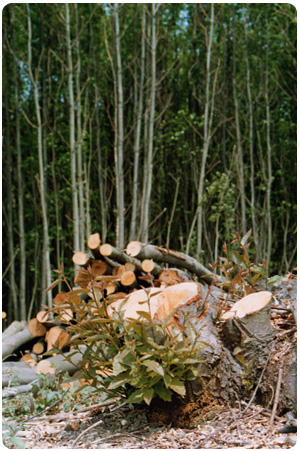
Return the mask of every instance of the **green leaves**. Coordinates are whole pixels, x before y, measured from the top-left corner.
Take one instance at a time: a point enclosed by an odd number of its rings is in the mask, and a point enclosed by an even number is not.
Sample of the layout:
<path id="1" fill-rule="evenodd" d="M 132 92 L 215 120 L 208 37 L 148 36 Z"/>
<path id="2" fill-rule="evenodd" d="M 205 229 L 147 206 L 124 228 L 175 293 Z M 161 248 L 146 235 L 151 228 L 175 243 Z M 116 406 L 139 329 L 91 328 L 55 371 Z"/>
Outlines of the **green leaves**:
<path id="1" fill-rule="evenodd" d="M 157 362 L 153 360 L 146 360 L 141 363 L 151 370 L 158 374 L 162 376 L 164 376 L 164 371 L 161 365 Z"/>

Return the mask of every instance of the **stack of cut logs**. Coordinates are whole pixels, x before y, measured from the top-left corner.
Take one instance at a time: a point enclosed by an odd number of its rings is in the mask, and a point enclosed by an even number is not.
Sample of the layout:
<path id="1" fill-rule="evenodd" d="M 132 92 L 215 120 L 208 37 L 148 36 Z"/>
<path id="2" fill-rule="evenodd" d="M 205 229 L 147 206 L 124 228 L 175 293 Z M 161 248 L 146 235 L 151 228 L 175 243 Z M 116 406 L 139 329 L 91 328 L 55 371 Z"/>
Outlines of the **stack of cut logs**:
<path id="1" fill-rule="evenodd" d="M 121 298 L 143 286 L 151 286 L 151 280 L 155 287 L 166 287 L 190 280 L 192 274 L 209 283 L 213 280 L 210 271 L 204 267 L 195 259 L 187 255 L 165 248 L 133 241 L 128 244 L 125 250 L 118 249 L 107 243 L 101 244 L 99 233 L 94 233 L 88 239 L 89 252 L 75 252 L 73 256 L 73 262 L 75 266 L 74 290 L 78 287 L 88 289 L 90 281 L 101 280 L 107 296 L 109 295 L 116 299 Z M 73 310 L 63 307 L 58 317 L 51 318 L 47 310 L 40 311 L 27 323 L 14 321 L 4 332 L 2 337 L 3 343 L 3 349 L 2 356 L 7 360 L 17 352 L 22 354 L 21 360 L 27 362 L 37 373 L 50 371 L 50 362 L 47 366 L 46 359 L 50 361 L 49 356 L 44 354 L 55 348 L 67 351 L 69 338 L 68 325 L 73 316 Z M 53 300 L 54 307 L 62 306 L 70 295 L 63 291 L 57 294 Z M 93 295 L 98 294 L 101 299 L 102 291 L 93 288 Z M 106 281 L 104 276 L 109 276 Z M 72 299 L 74 302 L 74 293 Z"/>

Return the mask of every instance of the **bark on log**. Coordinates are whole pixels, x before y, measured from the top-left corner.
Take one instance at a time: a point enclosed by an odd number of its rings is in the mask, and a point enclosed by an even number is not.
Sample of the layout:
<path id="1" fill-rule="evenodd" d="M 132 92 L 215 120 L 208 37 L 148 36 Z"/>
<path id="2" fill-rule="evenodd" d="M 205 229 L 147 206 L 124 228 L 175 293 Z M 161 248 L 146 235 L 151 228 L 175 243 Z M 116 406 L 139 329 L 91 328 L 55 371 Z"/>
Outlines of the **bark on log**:
<path id="1" fill-rule="evenodd" d="M 29 367 L 27 363 L 23 362 L 3 362 L 2 367 L 2 387 L 8 386 L 11 382 L 17 378 L 17 383 L 21 385 L 28 384 L 36 379 L 36 374 L 34 369 Z M 9 363 L 9 366 L 3 365 Z"/>
<path id="2" fill-rule="evenodd" d="M 107 243 L 106 243 L 100 246 L 100 253 L 106 258 L 108 258 L 114 260 L 122 265 L 124 265 L 128 262 L 135 264 L 136 270 L 140 274 L 144 273 L 141 262 L 139 259 L 133 258 L 128 255 L 124 252 L 114 247 Z"/>
<path id="3" fill-rule="evenodd" d="M 82 359 L 82 354 L 87 347 L 81 345 L 79 353 L 79 350 L 75 355 L 73 351 L 63 355 L 59 354 L 50 358 L 46 360 L 41 360 L 35 368 L 36 374 L 41 374 L 39 373 L 47 374 L 47 372 L 53 372 L 53 367 L 55 373 L 59 371 L 67 372 L 71 375 L 75 373 L 80 367 L 80 363 Z M 64 359 L 67 357 L 72 354 L 73 354 L 70 362 Z M 46 364 L 42 362 L 48 362 Z"/>
<path id="4" fill-rule="evenodd" d="M 32 390 L 33 386 L 32 384 L 28 384 L 24 385 L 21 385 L 4 389 L 3 391 L 2 389 L 2 398 L 6 398 L 15 396 L 19 394 L 26 393 L 30 392 Z"/>
<path id="5" fill-rule="evenodd" d="M 218 283 L 223 281 L 220 277 L 212 275 L 212 273 L 199 262 L 194 258 L 182 253 L 173 251 L 160 247 L 148 244 L 143 244 L 137 241 L 133 241 L 128 244 L 126 248 L 126 252 L 129 256 L 137 258 L 141 260 L 152 259 L 157 262 L 161 262 L 168 263 L 174 266 L 178 266 L 186 269 L 192 273 L 195 274 L 207 283 L 210 283 L 217 279 Z"/>
<path id="6" fill-rule="evenodd" d="M 27 326 L 24 329 L 12 336 L 8 338 L 3 342 L 2 347 L 2 358 L 6 357 L 9 355 L 14 353 L 20 346 L 33 340 L 35 338 L 34 337 L 29 330 Z"/>
<path id="7" fill-rule="evenodd" d="M 2 336 L 2 342 L 3 342 L 8 338 L 21 331 L 25 328 L 26 324 L 25 321 L 21 322 L 17 321 L 14 321 L 3 331 Z"/>

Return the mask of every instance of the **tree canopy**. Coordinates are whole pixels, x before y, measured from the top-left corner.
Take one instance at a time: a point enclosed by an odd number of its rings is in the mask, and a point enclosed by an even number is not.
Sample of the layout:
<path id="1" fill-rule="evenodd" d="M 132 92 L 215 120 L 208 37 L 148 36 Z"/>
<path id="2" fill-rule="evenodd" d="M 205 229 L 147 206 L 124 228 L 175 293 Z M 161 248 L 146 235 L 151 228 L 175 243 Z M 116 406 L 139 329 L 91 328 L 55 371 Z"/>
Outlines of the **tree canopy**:
<path id="1" fill-rule="evenodd" d="M 170 247 L 197 257 L 204 264 L 214 263 L 221 254 L 223 242 L 230 241 L 233 232 L 245 233 L 251 228 L 254 243 L 253 261 L 267 260 L 269 274 L 282 273 L 292 269 L 296 260 L 296 9 L 290 4 L 240 4 L 170 3 L 20 4 L 8 4 L 3 10 L 3 196 L 3 306 L 10 318 L 23 319 L 42 303 L 52 304 L 44 289 L 51 283 L 51 270 L 71 260 L 74 251 L 85 250 L 87 236 L 98 231 L 102 241 L 123 248 L 129 240 L 136 239 Z"/>

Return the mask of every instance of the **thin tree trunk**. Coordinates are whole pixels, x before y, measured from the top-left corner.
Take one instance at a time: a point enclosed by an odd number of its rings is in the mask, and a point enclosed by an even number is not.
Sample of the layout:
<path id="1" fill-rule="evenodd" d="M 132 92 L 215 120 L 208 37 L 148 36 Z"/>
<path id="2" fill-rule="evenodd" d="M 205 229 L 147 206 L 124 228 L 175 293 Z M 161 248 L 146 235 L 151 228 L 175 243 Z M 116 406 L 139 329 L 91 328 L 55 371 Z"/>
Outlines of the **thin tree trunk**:
<path id="1" fill-rule="evenodd" d="M 16 140 L 17 160 L 17 164 L 18 208 L 19 237 L 20 251 L 20 277 L 19 296 L 20 320 L 26 320 L 26 256 L 25 235 L 24 212 L 24 201 L 23 196 L 24 192 L 23 188 L 22 171 L 22 156 L 21 147 L 20 130 L 19 107 L 19 82 L 17 74 L 17 64 L 14 58 L 13 66 L 14 82 L 15 112 Z M 13 29 L 13 48 L 15 53 L 15 23 Z M 12 8 L 13 22 L 15 21 L 14 8 Z"/>
<path id="2" fill-rule="evenodd" d="M 204 138 L 202 158 L 201 165 L 198 188 L 197 205 L 198 212 L 197 213 L 197 245 L 196 256 L 200 257 L 201 252 L 202 248 L 202 237 L 203 205 L 202 207 L 204 185 L 205 175 L 205 170 L 206 162 L 210 144 L 211 134 L 211 127 L 209 123 L 210 114 L 212 118 L 213 107 L 212 103 L 213 99 L 210 95 L 211 65 L 211 61 L 212 45 L 214 29 L 214 5 L 212 2 L 211 6 L 210 27 L 209 41 L 207 50 L 206 67 L 206 85 L 204 119 Z"/>
<path id="3" fill-rule="evenodd" d="M 154 3 L 152 3 L 152 13 L 151 17 L 152 21 L 151 52 L 151 85 L 150 94 L 149 117 L 148 143 L 147 150 L 146 171 L 145 178 L 146 176 L 145 196 L 143 200 L 143 214 L 141 224 L 141 237 L 142 241 L 146 242 L 148 241 L 149 231 L 150 205 L 152 186 L 153 160 L 153 149 L 154 127 L 155 106 L 156 88 L 156 44 L 157 46 L 156 37 L 156 15 L 158 6 Z"/>
<path id="4" fill-rule="evenodd" d="M 266 18 L 267 38 L 265 68 L 265 91 L 266 117 L 266 132 L 267 154 L 267 175 L 268 173 L 267 181 L 266 200 L 266 204 L 267 212 L 266 210 L 267 220 L 268 233 L 267 248 L 267 269 L 268 271 L 270 262 L 272 250 L 272 227 L 271 204 L 271 197 L 272 175 L 272 151 L 270 131 L 271 118 L 270 115 L 269 92 L 269 37 L 268 33 L 269 31 L 268 18 Z"/>
<path id="5" fill-rule="evenodd" d="M 67 3 L 65 4 L 66 12 L 66 29 L 67 51 L 68 73 L 69 106 L 69 118 L 70 140 L 71 166 L 71 174 L 72 196 L 73 220 L 73 251 L 76 252 L 80 250 L 79 233 L 79 221 L 78 200 L 78 196 L 76 174 L 77 174 L 76 167 L 76 159 L 75 136 L 75 110 L 73 86 L 73 67 L 72 54 L 70 26 L 70 21 L 69 4 Z"/>
<path id="6" fill-rule="evenodd" d="M 76 37 L 76 42 L 77 60 L 75 76 L 76 90 L 76 101 L 77 107 L 76 111 L 77 121 L 77 176 L 78 187 L 79 207 L 79 245 L 80 249 L 84 249 L 85 243 L 85 218 L 84 197 L 83 182 L 82 159 L 82 142 L 83 136 L 82 136 L 81 113 L 81 99 L 80 82 L 81 66 L 80 45 L 78 11 L 77 3 L 75 3 L 75 15 Z"/>
<path id="7" fill-rule="evenodd" d="M 253 122 L 253 107 L 251 87 L 251 76 L 249 59 L 248 52 L 248 34 L 246 20 L 243 10 L 243 15 L 245 38 L 245 55 L 247 75 L 247 90 L 249 106 L 248 105 L 249 115 L 249 143 L 250 165 L 250 178 L 251 200 L 250 202 L 251 206 L 251 211 L 252 227 L 253 237 L 255 248 L 256 259 L 259 261 L 261 260 L 260 251 L 258 244 L 258 240 L 256 222 L 255 197 L 255 177 L 254 154 L 254 145 Z"/>
<path id="8" fill-rule="evenodd" d="M 141 32 L 142 36 L 141 45 L 141 72 L 139 89 L 138 104 L 136 118 L 135 130 L 134 151 L 134 162 L 133 185 L 132 210 L 130 230 L 130 241 L 136 237 L 137 219 L 137 209 L 139 186 L 139 167 L 140 149 L 141 127 L 142 123 L 143 101 L 144 88 L 145 68 L 145 6 L 143 3 L 142 24 L 142 28 Z M 135 85 L 137 85 L 137 79 L 135 79 Z"/>
<path id="9" fill-rule="evenodd" d="M 116 185 L 117 207 L 116 241 L 117 247 L 124 248 L 125 240 L 124 219 L 124 184 L 123 161 L 123 154 L 124 134 L 123 111 L 124 107 L 123 100 L 122 64 L 121 58 L 120 41 L 119 14 L 118 12 L 119 8 L 119 3 L 113 3 L 113 13 L 115 33 L 115 52 L 116 74 L 116 83 L 117 81 L 116 92 L 117 96 L 116 100 L 117 104 L 115 134 L 116 132 L 116 159 L 115 163 L 116 167 Z"/>
<path id="10" fill-rule="evenodd" d="M 7 60 L 9 59 L 4 56 L 4 69 L 3 77 L 5 122 L 4 146 L 6 159 L 6 180 L 7 212 L 8 246 L 9 276 L 9 297 L 7 309 L 9 322 L 12 322 L 12 316 L 16 320 L 20 320 L 18 305 L 18 300 L 15 277 L 15 254 L 13 232 L 13 214 L 12 207 L 13 203 L 12 198 L 13 189 L 12 180 L 12 160 L 10 140 L 10 124 L 8 98 L 8 75 Z M 14 83 L 18 82 L 14 76 Z M 1 278 L 5 278 L 3 274 Z M 12 299 L 12 306 L 10 302 Z M 13 315 L 11 314 L 13 309 Z"/>
<path id="11" fill-rule="evenodd" d="M 30 10 L 29 4 L 27 4 L 28 18 L 28 69 L 34 92 L 34 98 L 36 113 L 37 124 L 38 142 L 39 175 L 40 175 L 39 185 L 41 200 L 41 204 L 43 224 L 43 257 L 44 261 L 46 285 L 51 286 L 51 274 L 50 259 L 49 244 L 48 221 L 45 194 L 44 167 L 45 164 L 43 156 L 42 135 L 42 124 L 40 111 L 38 85 L 37 81 L 34 77 L 32 71 L 32 55 L 31 51 L 32 39 L 32 34 Z M 49 308 L 52 308 L 52 294 L 50 289 L 47 293 L 47 301 Z M 36 75 L 38 78 L 39 67 L 36 67 Z M 44 291 L 45 287 L 43 287 L 43 293 Z"/>
<path id="12" fill-rule="evenodd" d="M 235 115 L 236 135 L 237 159 L 238 163 L 237 168 L 240 186 L 241 206 L 241 228 L 243 236 L 245 235 L 247 230 L 246 219 L 246 210 L 245 191 L 244 172 L 243 153 L 241 141 L 240 121 L 239 114 L 239 105 L 237 96 L 236 81 L 236 38 L 235 34 L 234 21 L 232 34 L 233 42 L 233 75 L 232 79 L 233 85 L 233 95 Z M 233 9 L 233 17 L 234 15 L 234 7 Z"/>

